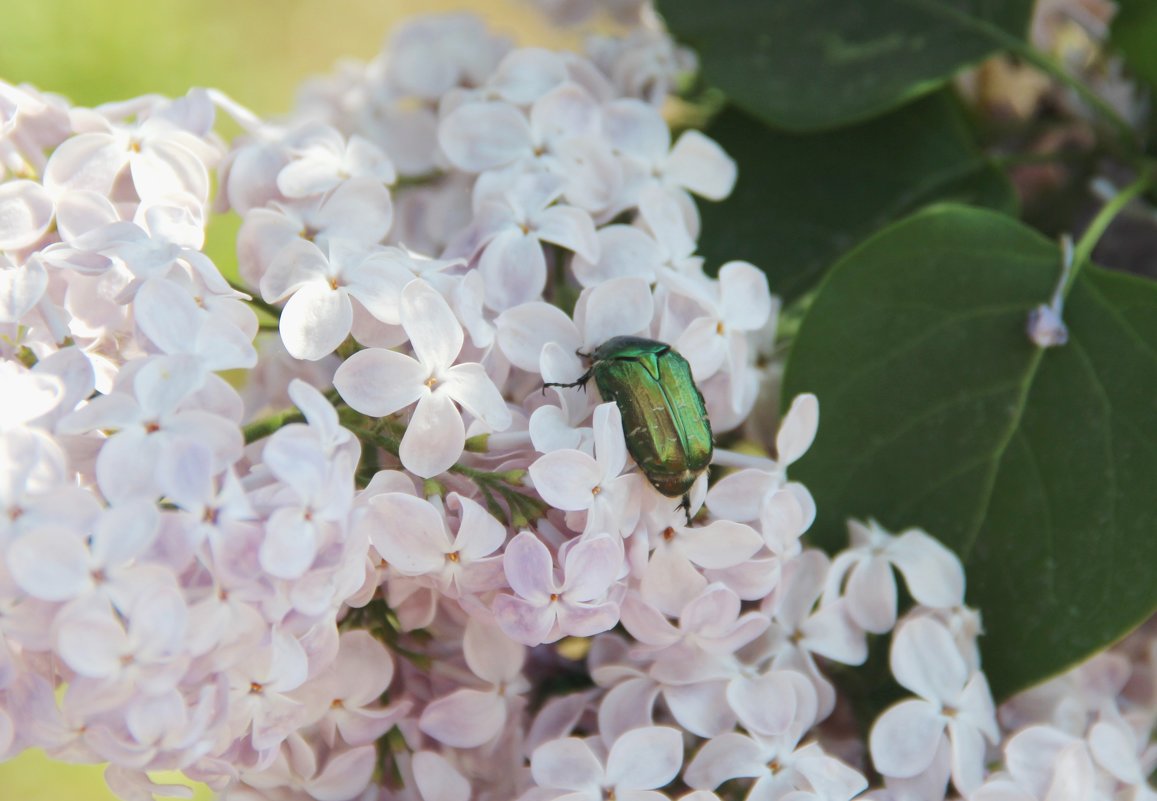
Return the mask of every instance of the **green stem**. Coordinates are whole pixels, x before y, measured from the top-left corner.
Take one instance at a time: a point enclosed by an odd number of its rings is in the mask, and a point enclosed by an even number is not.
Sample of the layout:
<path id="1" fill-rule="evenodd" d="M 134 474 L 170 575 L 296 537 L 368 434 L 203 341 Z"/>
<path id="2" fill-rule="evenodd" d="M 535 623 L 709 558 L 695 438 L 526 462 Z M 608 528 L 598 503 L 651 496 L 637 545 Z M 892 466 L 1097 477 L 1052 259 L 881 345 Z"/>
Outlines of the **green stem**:
<path id="1" fill-rule="evenodd" d="M 1084 263 L 1088 261 L 1097 243 L 1115 218 L 1131 201 L 1151 187 L 1154 182 L 1154 174 L 1152 168 L 1145 168 L 1134 182 L 1124 188 L 1104 205 L 1084 231 L 1075 245 L 1073 267 L 1063 288 L 1063 295 L 1067 295 Z"/>
<path id="2" fill-rule="evenodd" d="M 445 176 L 445 172 L 438 170 L 433 170 L 426 173 L 410 176 L 399 176 L 391 188 L 396 190 L 408 187 L 428 185 L 436 183 Z"/>
<path id="3" fill-rule="evenodd" d="M 257 294 L 243 286 L 233 281 L 229 281 L 229 286 L 235 290 L 250 296 L 250 298 L 247 302 L 256 308 L 263 311 L 275 320 L 279 320 L 281 312 L 279 308 L 266 302 Z"/>
<path id="4" fill-rule="evenodd" d="M 253 422 L 243 427 L 244 442 L 248 444 L 269 436 L 281 428 L 291 423 L 301 422 L 305 420 L 304 416 L 298 409 L 291 409 L 271 415 Z"/>

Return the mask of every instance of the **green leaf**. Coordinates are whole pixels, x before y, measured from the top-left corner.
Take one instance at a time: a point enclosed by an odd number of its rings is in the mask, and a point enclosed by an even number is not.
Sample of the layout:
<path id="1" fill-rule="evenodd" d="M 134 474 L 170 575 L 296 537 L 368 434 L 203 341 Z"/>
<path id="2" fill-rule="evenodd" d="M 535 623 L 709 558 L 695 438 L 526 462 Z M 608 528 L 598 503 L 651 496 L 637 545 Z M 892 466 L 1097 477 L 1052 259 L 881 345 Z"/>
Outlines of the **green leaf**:
<path id="1" fill-rule="evenodd" d="M 1119 11 L 1112 21 L 1110 36 L 1111 43 L 1122 52 L 1129 67 L 1135 74 L 1153 87 L 1157 89 L 1157 3 L 1152 0 L 1130 0 L 1120 3 Z"/>
<path id="2" fill-rule="evenodd" d="M 769 0 L 660 0 L 659 8 L 675 36 L 700 52 L 704 78 L 722 90 L 735 104 L 774 125 L 792 130 L 811 130 L 835 127 L 872 117 L 937 88 L 959 70 L 1023 37 L 1032 8 L 1032 0 Z"/>
<path id="3" fill-rule="evenodd" d="M 942 205 L 922 212 L 883 231 L 845 258 L 824 282 L 796 338 L 785 375 L 785 398 L 809 390 L 820 398 L 821 421 L 815 446 L 791 471 L 814 492 L 820 515 L 811 535 L 826 548 L 846 544 L 845 519 L 875 517 L 892 530 L 919 525 L 955 549 L 966 563 L 969 603 L 981 608 L 986 634 L 981 640 L 985 668 L 997 696 L 1005 696 L 1068 667 L 1127 633 L 1157 607 L 1157 491 L 1157 284 L 1086 265 L 1074 284 L 1063 311 L 1070 335 L 1067 345 L 1041 351 L 1024 333 L 1028 311 L 1051 296 L 1059 274 L 1059 248 L 1011 218 L 983 210 Z"/>
<path id="4" fill-rule="evenodd" d="M 788 301 L 809 290 L 844 252 L 881 227 L 933 201 L 946 200 L 989 206 L 1015 214 L 1016 201 L 1013 189 L 999 169 L 981 155 L 954 99 L 944 91 L 877 119 L 851 128 L 816 134 L 793 134 L 775 131 L 741 111 L 730 108 L 717 117 L 708 132 L 739 162 L 739 180 L 731 196 L 724 203 L 701 203 L 703 221 L 700 247 L 709 264 L 718 265 L 734 258 L 747 260 L 766 270 L 772 290 Z"/>

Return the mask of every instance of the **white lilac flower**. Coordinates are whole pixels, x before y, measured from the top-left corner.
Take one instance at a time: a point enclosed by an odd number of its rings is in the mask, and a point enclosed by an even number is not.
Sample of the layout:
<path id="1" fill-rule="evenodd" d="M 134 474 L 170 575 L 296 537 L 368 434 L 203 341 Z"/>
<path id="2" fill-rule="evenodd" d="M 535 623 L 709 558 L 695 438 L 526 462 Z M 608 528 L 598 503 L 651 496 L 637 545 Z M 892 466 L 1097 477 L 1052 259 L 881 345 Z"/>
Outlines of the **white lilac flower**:
<path id="1" fill-rule="evenodd" d="M 505 726 L 509 715 L 521 706 L 521 696 L 532 687 L 522 674 L 526 648 L 504 637 L 501 632 L 476 618 L 471 618 L 466 627 L 462 642 L 465 661 L 470 670 L 480 681 L 481 687 L 466 686 L 430 702 L 420 715 L 419 726 L 424 733 L 449 746 L 460 748 L 472 748 L 485 744 L 498 736 Z"/>
<path id="2" fill-rule="evenodd" d="M 892 567 L 900 571 L 911 595 L 918 603 L 935 608 L 950 608 L 962 605 L 964 600 L 964 572 L 958 558 L 942 544 L 921 530 L 911 529 L 893 537 L 875 522 L 848 521 L 851 546 L 838 555 L 829 572 L 824 598 L 834 598 L 842 589 L 849 602 L 849 613 L 858 626 L 872 633 L 883 633 L 892 629 L 896 621 L 897 591 Z"/>
<path id="3" fill-rule="evenodd" d="M 917 694 L 919 698 L 901 702 L 884 712 L 873 725 L 870 737 L 870 748 L 874 766 L 885 775 L 905 777 L 918 775 L 931 763 L 942 739 L 947 738 L 952 750 L 952 779 L 958 790 L 967 793 L 977 788 L 983 780 L 986 740 L 995 743 L 999 738 L 992 697 L 984 673 L 969 670 L 948 629 L 932 618 L 918 617 L 899 625 L 893 638 L 890 660 L 893 674 L 901 685 Z"/>
<path id="4" fill-rule="evenodd" d="M 618 538 L 604 533 L 576 541 L 560 557 L 562 568 L 561 580 L 556 574 L 551 553 L 531 532 L 519 533 L 507 546 L 504 556 L 504 566 L 507 579 L 515 595 L 501 594 L 494 601 L 494 614 L 503 631 L 516 642 L 531 645 L 556 641 L 564 636 L 590 636 L 613 627 L 619 616 L 619 606 L 607 597 L 622 568 L 622 546 Z"/>
<path id="5" fill-rule="evenodd" d="M 484 199 L 477 210 L 473 225 L 467 232 L 468 239 L 476 241 L 474 252 L 479 253 L 478 268 L 482 278 L 487 306 L 499 311 L 539 299 L 546 284 L 548 268 L 543 243 L 554 244 L 589 259 L 597 259 L 599 245 L 591 216 L 580 208 L 554 202 L 561 196 L 563 187 L 560 179 L 548 173 L 521 175 L 507 192 Z"/>
<path id="6" fill-rule="evenodd" d="M 400 313 L 401 321 L 417 358 L 378 348 L 359 351 L 342 364 L 335 375 L 334 384 L 350 407 L 366 414 L 382 418 L 417 403 L 399 447 L 402 465 L 421 477 L 430 477 L 445 471 L 461 456 L 466 439 L 464 423 L 456 404 L 460 405 L 493 430 L 502 431 L 511 424 L 511 415 L 498 390 L 481 365 L 473 361 L 455 364 L 464 343 L 463 331 L 446 301 L 428 283 L 415 279 L 403 289 Z"/>
<path id="7" fill-rule="evenodd" d="M 450 493 L 446 506 L 460 511 L 456 534 L 451 535 L 444 515 L 429 502 L 403 492 L 374 494 L 369 500 L 369 513 L 363 520 L 371 543 L 393 570 L 404 576 L 419 577 L 443 595 L 454 599 L 468 593 L 482 592 L 502 586 L 502 558 L 495 553 L 506 541 L 506 529 L 474 500 Z"/>
<path id="8" fill-rule="evenodd" d="M 653 791 L 666 785 L 676 777 L 683 760 L 682 740 L 678 729 L 657 726 L 635 729 L 625 733 L 616 740 L 605 757 L 601 757 L 582 739 L 572 737 L 553 741 L 537 747 L 532 756 L 531 769 L 538 786 L 569 792 L 565 795 L 573 801 L 601 801 L 610 794 L 619 801 L 658 801 L 665 796 Z"/>
<path id="9" fill-rule="evenodd" d="M 538 493 L 553 507 L 571 512 L 586 512 L 584 532 L 608 532 L 628 536 L 638 521 L 642 488 L 640 475 L 633 473 L 624 473 L 628 458 L 619 409 L 615 403 L 605 403 L 596 408 L 594 414 L 594 458 L 581 451 L 569 449 L 557 450 L 542 455 L 529 466 L 529 474 Z"/>

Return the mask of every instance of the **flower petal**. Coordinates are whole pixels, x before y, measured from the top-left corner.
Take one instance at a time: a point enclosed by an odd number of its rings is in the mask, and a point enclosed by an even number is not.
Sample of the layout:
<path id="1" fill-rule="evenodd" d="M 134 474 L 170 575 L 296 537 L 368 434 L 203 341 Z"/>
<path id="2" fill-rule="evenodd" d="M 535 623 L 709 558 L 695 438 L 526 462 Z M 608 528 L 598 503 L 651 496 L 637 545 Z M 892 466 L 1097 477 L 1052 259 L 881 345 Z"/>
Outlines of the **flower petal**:
<path id="1" fill-rule="evenodd" d="M 404 575 L 420 575 L 441 570 L 445 564 L 445 555 L 451 550 L 451 542 L 442 517 L 428 501 L 407 494 L 393 492 L 376 495 L 369 501 L 373 513 L 369 537 L 379 554 Z"/>
<path id="2" fill-rule="evenodd" d="M 647 790 L 661 787 L 673 780 L 678 773 L 683 761 L 683 741 L 680 731 L 672 727 L 655 726 L 631 730 L 621 736 L 612 747 L 607 759 L 606 778 L 607 783 L 617 788 Z"/>
<path id="3" fill-rule="evenodd" d="M 406 469 L 422 478 L 430 478 L 447 470 L 460 458 L 465 445 L 465 428 L 459 411 L 447 394 L 429 393 L 420 398 L 402 439 L 399 450 L 399 458 Z"/>
<path id="4" fill-rule="evenodd" d="M 353 320 L 353 312 L 349 297 L 344 289 L 333 289 L 327 283 L 311 282 L 298 289 L 286 304 L 280 316 L 279 329 L 286 350 L 295 358 L 316 361 L 334 352 L 350 333 Z"/>
<path id="5" fill-rule="evenodd" d="M 957 555 L 934 538 L 919 530 L 910 530 L 901 534 L 888 549 L 887 556 L 901 572 L 912 595 L 919 603 L 935 608 L 951 608 L 963 604 L 965 579 L 963 568 Z"/>
<path id="6" fill-rule="evenodd" d="M 665 176 L 668 181 L 710 200 L 721 200 L 729 195 L 735 183 L 737 175 L 736 163 L 716 142 L 697 130 L 689 129 L 680 136 L 669 154 L 665 168 Z"/>
<path id="7" fill-rule="evenodd" d="M 539 457 L 529 468 L 529 474 L 536 490 L 548 504 L 558 509 L 569 511 L 581 511 L 590 507 L 594 498 L 593 491 L 602 482 L 602 471 L 595 459 L 578 450 L 557 450 Z"/>
<path id="8" fill-rule="evenodd" d="M 531 129 L 527 119 L 516 107 L 500 102 L 474 102 L 464 104 L 447 115 L 439 125 L 438 140 L 448 159 L 457 167 L 468 172 L 480 172 L 502 166 L 523 157 L 532 155 Z"/>
<path id="9" fill-rule="evenodd" d="M 431 702 L 424 710 L 419 721 L 419 727 L 424 733 L 445 744 L 457 748 L 472 748 L 485 744 L 498 736 L 506 722 L 507 712 L 505 701 L 495 693 L 464 688 Z"/>
<path id="10" fill-rule="evenodd" d="M 447 369 L 458 355 L 464 342 L 463 331 L 448 303 L 430 284 L 420 278 L 407 283 L 402 292 L 400 314 L 403 327 L 409 337 L 417 358 L 429 370 L 437 371 Z"/>
<path id="11" fill-rule="evenodd" d="M 409 406 L 427 394 L 425 382 L 429 377 L 429 370 L 409 356 L 384 349 L 372 348 L 356 352 L 338 367 L 333 380 L 334 386 L 348 405 L 360 413 L 376 417 L 384 417 Z"/>
<path id="12" fill-rule="evenodd" d="M 446 758 L 433 751 L 420 751 L 414 754 L 411 764 L 415 782 L 423 801 L 468 801 L 471 793 L 471 785 Z"/>
<path id="13" fill-rule="evenodd" d="M 875 722 L 870 732 L 869 747 L 874 766 L 884 776 L 909 777 L 917 775 L 930 765 L 943 736 L 945 724 L 934 706 L 922 700 L 909 700 L 893 706 L 884 712 Z"/>
<path id="14" fill-rule="evenodd" d="M 585 790 L 598 790 L 603 780 L 603 766 L 587 744 L 578 738 L 570 737 L 545 743 L 534 750 L 531 760 L 531 769 L 534 780 L 541 787 L 545 787 L 578 791 Z"/>
<path id="15" fill-rule="evenodd" d="M 504 557 L 504 567 L 507 580 L 515 593 L 533 603 L 545 603 L 557 589 L 553 575 L 553 560 L 547 547 L 532 533 L 524 531 L 514 537 L 507 546 Z"/>
<path id="16" fill-rule="evenodd" d="M 968 679 L 968 668 L 951 634 L 942 623 L 927 617 L 918 617 L 902 623 L 894 633 L 890 654 L 890 662 L 892 673 L 900 684 L 930 702 L 955 704 Z"/>
<path id="17" fill-rule="evenodd" d="M 53 215 L 53 203 L 51 194 L 41 185 L 33 181 L 21 179 L 0 184 L 0 250 L 19 250 L 37 242 L 49 228 Z"/>
<path id="18" fill-rule="evenodd" d="M 346 751 L 335 756 L 331 755 L 320 775 L 306 783 L 305 788 L 310 796 L 317 801 L 349 801 L 363 792 L 371 780 L 377 763 L 375 746 L 367 745 Z"/>
<path id="19" fill-rule="evenodd" d="M 441 389 L 475 417 L 495 431 L 503 431 L 511 425 L 512 417 L 510 410 L 494 382 L 488 375 L 481 364 L 474 362 L 456 364 L 443 374 Z"/>

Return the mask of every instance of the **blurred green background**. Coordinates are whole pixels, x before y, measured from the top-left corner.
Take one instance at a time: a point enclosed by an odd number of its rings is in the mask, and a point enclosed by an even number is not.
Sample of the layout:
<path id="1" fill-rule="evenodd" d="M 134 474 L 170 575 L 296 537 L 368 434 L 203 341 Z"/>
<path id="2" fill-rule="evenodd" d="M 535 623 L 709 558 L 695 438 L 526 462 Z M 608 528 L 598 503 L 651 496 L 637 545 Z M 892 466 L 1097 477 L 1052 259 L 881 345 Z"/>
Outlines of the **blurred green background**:
<path id="1" fill-rule="evenodd" d="M 318 0 L 0 0 L 0 78 L 13 83 L 26 83 L 64 95 L 77 105 L 92 105 L 148 93 L 181 95 L 191 86 L 216 86 L 259 113 L 278 116 L 291 108 L 296 88 L 309 75 L 328 72 L 342 56 L 368 60 L 378 53 L 391 27 L 414 14 L 472 10 L 484 15 L 496 29 L 520 42 L 559 46 L 576 45 L 579 35 L 554 29 L 524 0 L 340 0 L 331 3 Z M 0 801 L 114 801 L 103 782 L 103 766 L 63 765 L 34 750 L 0 765 Z M 224 220 L 213 226 L 208 250 L 223 269 L 231 270 L 234 221 Z M 208 801 L 213 795 L 204 787 L 197 788 L 196 801 Z"/>

